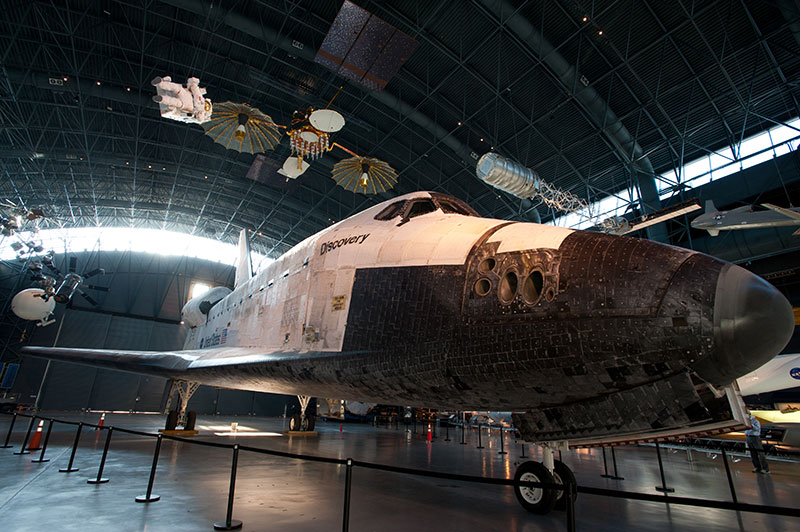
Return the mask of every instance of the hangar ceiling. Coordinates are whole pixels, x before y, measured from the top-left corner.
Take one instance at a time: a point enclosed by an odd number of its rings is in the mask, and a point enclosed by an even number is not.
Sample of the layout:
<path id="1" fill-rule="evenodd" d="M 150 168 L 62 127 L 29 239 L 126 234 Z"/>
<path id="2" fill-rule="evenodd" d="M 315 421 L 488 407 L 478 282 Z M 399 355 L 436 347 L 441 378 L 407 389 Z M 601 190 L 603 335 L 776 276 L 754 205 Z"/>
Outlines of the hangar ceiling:
<path id="1" fill-rule="evenodd" d="M 212 2 L 205 0 L 43 2 L 30 0 L 6 2 L 0 22 L 0 198 L 43 209 L 62 226 L 120 226 L 164 228 L 233 242 L 242 227 L 262 233 L 253 243 L 257 250 L 275 256 L 329 224 L 394 195 L 422 189 L 454 194 L 487 216 L 526 220 L 533 205 L 495 190 L 474 177 L 475 158 L 492 149 L 535 169 L 544 179 L 591 201 L 639 184 L 646 200 L 655 175 L 727 145 L 735 151 L 742 139 L 800 115 L 798 92 L 800 11 L 793 0 L 658 1 L 654 0 L 543 1 L 471 0 L 462 2 L 362 1 L 355 2 L 418 41 L 418 46 L 383 91 L 374 91 L 342 77 L 313 61 L 342 3 L 317 0 Z M 359 153 L 385 160 L 397 170 L 400 180 L 394 191 L 374 197 L 355 194 L 336 186 L 330 178 L 331 166 L 346 155 L 333 151 L 317 161 L 295 182 L 247 177 L 255 156 L 225 149 L 203 134 L 202 128 L 160 118 L 150 79 L 168 74 L 177 82 L 196 75 L 214 102 L 248 102 L 285 125 L 297 108 L 322 107 L 343 87 L 333 106 L 348 122 L 334 139 Z M 286 141 L 265 155 L 268 164 L 280 165 L 290 152 Z M 539 206 L 544 221 L 553 215 Z"/>

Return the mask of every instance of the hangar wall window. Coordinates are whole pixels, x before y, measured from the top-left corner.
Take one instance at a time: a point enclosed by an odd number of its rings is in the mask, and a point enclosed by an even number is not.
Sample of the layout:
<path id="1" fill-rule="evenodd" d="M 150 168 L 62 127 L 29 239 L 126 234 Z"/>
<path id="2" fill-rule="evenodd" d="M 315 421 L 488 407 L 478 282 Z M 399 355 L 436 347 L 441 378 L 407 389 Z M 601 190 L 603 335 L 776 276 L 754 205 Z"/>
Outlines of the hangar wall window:
<path id="1" fill-rule="evenodd" d="M 186 234 L 152 229 L 136 229 L 117 227 L 85 227 L 83 228 L 43 229 L 36 235 L 30 232 L 22 232 L 18 233 L 24 241 L 34 240 L 40 241 L 45 249 L 52 249 L 59 253 L 64 252 L 99 251 L 126 251 L 141 252 L 159 255 L 194 257 L 234 266 L 238 259 L 238 246 L 234 243 L 228 243 L 213 239 L 204 238 Z M 14 239 L 5 239 L 0 246 L 0 259 L 11 260 L 16 257 L 16 252 L 9 246 Z M 254 264 L 258 264 L 257 271 L 274 260 L 252 251 L 251 257 Z"/>
<path id="2" fill-rule="evenodd" d="M 749 137 L 733 148 L 729 146 L 689 162 L 668 172 L 656 176 L 656 184 L 661 200 L 667 199 L 682 190 L 696 188 L 748 168 L 795 150 L 800 146 L 800 117 Z M 629 189 L 607 197 L 590 204 L 590 210 L 596 219 L 602 220 L 609 217 L 625 215 L 631 203 L 639 202 L 638 190 Z M 570 213 L 555 218 L 552 225 L 582 229 L 594 226 L 593 222 L 584 215 Z"/>
<path id="3" fill-rule="evenodd" d="M 205 283 L 195 281 L 192 285 L 190 292 L 189 300 L 202 295 L 207 292 L 211 289 L 211 286 Z"/>

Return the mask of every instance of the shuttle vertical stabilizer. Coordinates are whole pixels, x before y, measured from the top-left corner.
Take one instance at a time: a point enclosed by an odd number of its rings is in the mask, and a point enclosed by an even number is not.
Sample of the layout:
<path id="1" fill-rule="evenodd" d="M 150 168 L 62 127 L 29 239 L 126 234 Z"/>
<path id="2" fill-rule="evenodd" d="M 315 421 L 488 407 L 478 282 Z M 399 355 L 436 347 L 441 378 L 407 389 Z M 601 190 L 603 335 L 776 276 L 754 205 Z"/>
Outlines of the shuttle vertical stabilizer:
<path id="1" fill-rule="evenodd" d="M 250 254 L 249 238 L 247 233 L 247 229 L 242 229 L 239 236 L 238 251 L 238 259 L 236 267 L 235 281 L 234 288 L 238 287 L 249 280 L 253 276 L 252 265 Z"/>

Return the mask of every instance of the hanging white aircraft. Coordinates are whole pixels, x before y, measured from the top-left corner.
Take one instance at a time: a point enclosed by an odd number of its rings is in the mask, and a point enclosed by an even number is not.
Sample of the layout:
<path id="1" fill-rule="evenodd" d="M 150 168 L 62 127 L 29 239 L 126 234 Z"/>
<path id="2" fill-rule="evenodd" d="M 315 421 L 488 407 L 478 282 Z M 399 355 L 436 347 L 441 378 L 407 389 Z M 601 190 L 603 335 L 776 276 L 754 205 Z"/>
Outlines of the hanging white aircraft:
<path id="1" fill-rule="evenodd" d="M 588 445 L 720 432 L 747 426 L 747 416 L 733 380 L 763 365 L 786 345 L 795 327 L 790 303 L 770 284 L 741 268 L 700 253 L 640 239 L 534 224 L 482 218 L 460 200 L 437 193 L 419 192 L 401 196 L 368 209 L 307 238 L 252 278 L 245 238 L 240 239 L 240 257 L 234 292 L 222 288 L 188 302 L 182 317 L 191 328 L 183 351 L 157 352 L 28 347 L 27 354 L 173 378 L 178 381 L 230 388 L 446 409 L 514 411 L 514 423 L 524 439 L 544 445 L 544 464 L 529 461 L 517 468 L 517 480 L 567 481 L 573 473 L 551 453 L 556 444 Z M 517 496 L 526 509 L 540 513 L 550 511 L 563 491 L 518 487 Z M 313 417 L 295 418 L 293 425 L 313 426 Z"/>
<path id="2" fill-rule="evenodd" d="M 800 387 L 800 355 L 779 355 L 754 371 L 737 379 L 742 395 L 750 395 L 766 393 Z"/>

